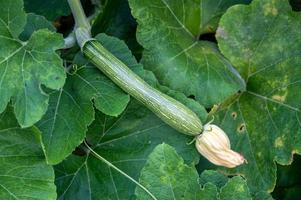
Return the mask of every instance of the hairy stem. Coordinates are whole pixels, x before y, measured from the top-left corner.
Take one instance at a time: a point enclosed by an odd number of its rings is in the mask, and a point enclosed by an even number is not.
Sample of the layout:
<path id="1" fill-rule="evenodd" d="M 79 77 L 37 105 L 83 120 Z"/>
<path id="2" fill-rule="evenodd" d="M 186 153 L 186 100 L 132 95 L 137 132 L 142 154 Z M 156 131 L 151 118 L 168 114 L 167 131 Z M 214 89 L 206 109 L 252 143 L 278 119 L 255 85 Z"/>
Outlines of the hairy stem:
<path id="1" fill-rule="evenodd" d="M 86 41 L 91 40 L 91 27 L 89 21 L 86 16 L 83 10 L 80 0 L 68 0 L 69 5 L 71 9 L 75 22 L 75 33 L 77 41 L 80 47 L 83 47 Z"/>
<path id="2" fill-rule="evenodd" d="M 85 28 L 90 29 L 90 25 L 86 17 L 81 4 L 80 0 L 68 0 L 69 5 L 71 9 L 75 22 L 77 28 L 82 27 L 80 28 Z"/>

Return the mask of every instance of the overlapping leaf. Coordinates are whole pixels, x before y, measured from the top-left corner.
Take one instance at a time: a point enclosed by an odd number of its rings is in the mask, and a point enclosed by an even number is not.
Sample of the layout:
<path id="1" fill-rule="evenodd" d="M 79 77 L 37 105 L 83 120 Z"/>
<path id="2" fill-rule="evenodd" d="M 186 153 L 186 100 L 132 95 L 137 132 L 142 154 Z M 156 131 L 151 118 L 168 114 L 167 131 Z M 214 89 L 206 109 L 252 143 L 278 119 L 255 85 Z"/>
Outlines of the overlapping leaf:
<path id="1" fill-rule="evenodd" d="M 19 124 L 23 127 L 27 127 L 32 125 L 36 122 L 41 119 L 42 115 L 46 112 L 48 104 L 48 95 L 42 89 L 42 85 L 52 89 L 58 89 L 63 86 L 65 79 L 65 75 L 61 60 L 55 51 L 63 46 L 63 40 L 60 35 L 43 29 L 37 31 L 32 34 L 28 41 L 25 42 L 18 39 L 18 37 L 23 30 L 26 22 L 26 15 L 23 9 L 23 4 L 22 0 L 8 0 L 10 1 L 1 0 L 0 3 L 0 95 L 0 113 L 4 111 L 9 101 L 12 99 L 15 113 Z"/>
<path id="2" fill-rule="evenodd" d="M 10 199 L 27 200 L 32 200 L 36 199 L 45 200 L 56 200 L 56 189 L 54 183 L 54 175 L 53 168 L 46 164 L 42 149 L 40 143 L 40 132 L 35 128 L 20 129 L 18 124 L 10 107 L 3 113 L 0 116 L 0 199 L 6 200 Z"/>
<path id="3" fill-rule="evenodd" d="M 61 16 L 66 16 L 70 14 L 71 13 L 67 0 L 46 0 L 40 1 L 42 0 L 24 0 L 25 4 L 25 8 L 27 12 L 32 12 L 41 15 L 45 16 L 48 20 L 54 20 L 57 18 Z"/>
<path id="4" fill-rule="evenodd" d="M 56 31 L 55 28 L 45 17 L 31 13 L 30 12 L 27 16 L 27 21 L 23 31 L 20 36 L 20 39 L 24 41 L 28 40 L 34 31 L 36 31 L 40 29 L 47 29 L 51 31 Z"/>
<path id="5" fill-rule="evenodd" d="M 247 81 L 247 91 L 240 95 L 238 99 L 230 106 L 219 114 L 220 125 L 230 136 L 236 150 L 243 153 L 249 163 L 229 172 L 244 174 L 252 190 L 264 189 L 271 192 L 275 186 L 276 176 L 276 166 L 275 161 L 281 164 L 288 164 L 292 162 L 292 153 L 301 153 L 301 133 L 300 114 L 301 98 L 300 93 L 301 79 L 300 56 L 301 44 L 300 40 L 301 24 L 301 14 L 293 12 L 287 0 L 255 0 L 248 6 L 235 6 L 229 9 L 222 18 L 217 33 L 217 39 L 222 52 L 238 69 Z"/>
<path id="6" fill-rule="evenodd" d="M 204 25 L 202 20 L 210 21 L 210 15 L 203 16 L 204 12 L 202 5 L 203 1 L 199 0 L 185 0 L 181 1 L 161 0 L 129 0 L 134 17 L 138 20 L 138 31 L 137 33 L 138 41 L 144 48 L 142 62 L 146 68 L 154 72 L 160 83 L 172 89 L 183 92 L 187 96 L 192 95 L 205 106 L 211 106 L 216 103 L 220 102 L 230 95 L 244 89 L 244 82 L 235 71 L 227 60 L 223 58 L 213 43 L 198 40 Z M 210 6 L 209 0 L 205 5 Z M 221 91 L 215 88 L 223 88 Z"/>
<path id="7" fill-rule="evenodd" d="M 89 132 L 88 139 L 89 143 L 93 145 L 96 151 L 107 158 L 110 161 L 125 171 L 131 176 L 138 178 L 139 172 L 143 165 L 149 152 L 159 143 L 164 141 L 177 147 L 189 162 L 197 162 L 198 155 L 193 146 L 187 146 L 186 142 L 190 141 L 192 138 L 181 135 L 157 118 L 143 107 L 133 103 L 133 105 L 118 119 L 107 116 L 98 112 L 98 115 Z M 65 199 L 87 197 L 98 200 L 99 196 L 106 198 L 116 198 L 127 199 L 134 195 L 135 186 L 127 179 L 106 166 L 101 161 L 97 160 L 89 155 L 86 157 L 79 157 L 72 155 L 57 166 L 57 183 L 59 190 L 59 199 Z M 189 99 L 179 92 L 173 91 L 165 87 L 160 86 L 152 73 L 143 69 L 137 62 L 121 40 L 102 35 L 100 36 L 103 45 L 113 53 L 134 71 L 154 86 L 159 88 L 170 94 L 195 111 L 204 122 L 206 118 L 206 110 L 196 102 L 191 99 Z M 75 84 L 84 89 L 77 90 L 81 97 L 87 98 L 89 96 L 87 92 L 91 89 L 84 81 L 77 81 Z M 86 63 L 81 59 L 77 59 L 80 63 Z M 104 109 L 108 109 L 108 105 L 104 105 Z"/>
<path id="8" fill-rule="evenodd" d="M 91 66 L 85 66 L 69 76 L 63 89 L 57 92 L 51 94 L 50 105 L 48 111 L 41 121 L 37 124 L 43 133 L 43 143 L 45 148 L 45 152 L 48 163 L 57 164 L 65 158 L 82 142 L 86 135 L 87 127 L 94 119 L 94 111 L 92 101 L 97 109 L 108 115 L 117 116 L 124 110 L 129 100 L 129 96 L 126 94 L 107 78 L 97 69 Z M 100 35 L 98 38 L 100 42 L 115 55 L 126 62 L 132 64 L 137 64 L 132 55 L 128 55 L 129 51 L 125 44 L 119 40 L 105 35 Z"/>
<path id="9" fill-rule="evenodd" d="M 196 170 L 193 166 L 191 167 L 185 164 L 183 160 L 176 152 L 172 147 L 166 144 L 161 144 L 156 147 L 150 155 L 144 167 L 141 171 L 140 175 L 139 182 L 149 190 L 156 198 L 161 200 L 168 199 L 199 199 L 200 187 L 198 181 L 199 176 Z M 152 199 L 147 193 L 137 186 L 136 191 L 137 199 Z"/>
<path id="10" fill-rule="evenodd" d="M 135 56 L 141 56 L 142 48 L 138 43 L 135 36 L 136 32 L 136 27 L 137 25 L 132 15 L 128 4 L 128 0 L 111 0 L 106 2 L 103 8 L 103 12 L 99 14 L 93 22 L 92 27 L 92 35 L 95 35 L 99 33 L 105 33 L 108 35 L 116 37 L 124 41 Z"/>
<path id="11" fill-rule="evenodd" d="M 93 100 L 95 108 L 109 116 L 118 116 L 125 108 L 129 100 L 129 96 L 122 91 L 111 81 L 107 78 L 97 69 L 80 56 L 76 56 L 76 62 L 86 66 L 79 70 L 73 75 L 68 78 L 65 87 L 61 90 L 51 95 L 50 107 L 47 113 L 38 124 L 43 133 L 43 143 L 45 147 L 46 158 L 49 163 L 56 164 L 63 160 L 67 156 L 82 142 L 86 134 L 86 127 L 94 120 L 94 113 L 91 100 Z M 116 38 L 101 34 L 96 37 L 105 47 L 134 71 L 143 77 L 147 76 L 148 81 L 155 86 L 157 85 L 156 79 L 151 72 L 145 71 L 141 65 L 139 65 L 124 42 Z M 199 104 L 193 100 L 187 98 L 181 93 L 172 91 L 167 88 L 163 89 L 196 112 L 201 119 L 205 122 L 207 115 L 206 110 Z"/>
<path id="12" fill-rule="evenodd" d="M 229 179 L 223 175 L 213 171 L 206 171 L 201 174 L 200 183 L 199 182 L 199 176 L 194 166 L 189 166 L 184 164 L 183 160 L 176 152 L 174 148 L 166 144 L 161 144 L 156 147 L 149 157 L 144 167 L 141 172 L 140 183 L 146 187 L 156 198 L 162 200 L 173 199 L 206 200 L 216 200 L 220 199 L 225 200 L 235 200 L 239 199 L 244 200 L 250 200 L 252 199 L 245 180 L 240 177 L 236 177 Z M 137 186 L 136 191 L 137 199 L 152 199 L 147 193 Z"/>
<path id="13" fill-rule="evenodd" d="M 199 156 L 193 145 L 186 145 L 192 138 L 179 133 L 171 128 L 146 109 L 133 101 L 127 109 L 118 119 L 116 119 L 103 115 L 96 115 L 101 118 L 96 119 L 96 123 L 91 128 L 88 142 L 93 145 L 95 151 L 128 174 L 137 180 L 140 172 L 150 152 L 159 144 L 163 142 L 175 147 L 180 155 L 184 158 L 187 163 L 196 163 Z M 91 155 L 84 157 L 72 155 L 56 167 L 56 182 L 58 189 L 59 199 L 80 199 L 80 197 L 91 197 L 91 199 L 99 199 L 100 196 L 104 199 L 131 199 L 134 195 L 135 185 L 122 175 L 110 168 L 101 161 L 96 159 Z"/>
<path id="14" fill-rule="evenodd" d="M 247 4 L 251 2 L 253 0 L 198 0 L 200 1 L 195 1 L 199 3 L 200 15 L 201 13 L 200 20 L 200 26 L 201 32 L 199 33 L 211 33 L 216 31 L 220 17 L 224 14 L 227 9 L 233 5 L 238 4 Z"/>

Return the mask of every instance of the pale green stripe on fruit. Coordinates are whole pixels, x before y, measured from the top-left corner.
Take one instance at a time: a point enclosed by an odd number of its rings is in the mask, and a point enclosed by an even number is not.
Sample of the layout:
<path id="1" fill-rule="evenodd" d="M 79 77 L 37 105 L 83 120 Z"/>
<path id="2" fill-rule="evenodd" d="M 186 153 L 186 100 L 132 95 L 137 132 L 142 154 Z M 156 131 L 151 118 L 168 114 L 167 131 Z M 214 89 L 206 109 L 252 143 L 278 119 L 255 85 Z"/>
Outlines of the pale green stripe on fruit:
<path id="1" fill-rule="evenodd" d="M 160 118 L 165 122 L 180 132 L 185 134 L 194 136 L 200 134 L 202 130 L 202 124 L 200 120 L 195 113 L 185 106 L 185 105 L 153 88 L 137 75 L 132 71 L 122 62 L 113 55 L 101 45 L 98 41 L 94 40 L 90 40 L 85 43 L 83 47 L 83 52 L 88 59 L 106 75 L 116 84 L 126 92 L 132 96 L 143 104 L 152 111 Z"/>

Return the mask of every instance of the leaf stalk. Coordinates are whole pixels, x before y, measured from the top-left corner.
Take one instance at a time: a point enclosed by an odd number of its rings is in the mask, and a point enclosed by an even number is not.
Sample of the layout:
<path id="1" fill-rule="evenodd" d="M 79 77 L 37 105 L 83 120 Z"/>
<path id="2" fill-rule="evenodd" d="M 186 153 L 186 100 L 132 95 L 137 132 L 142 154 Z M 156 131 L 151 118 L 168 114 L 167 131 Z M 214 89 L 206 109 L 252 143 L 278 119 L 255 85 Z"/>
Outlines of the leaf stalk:
<path id="1" fill-rule="evenodd" d="M 91 27 L 88 19 L 85 14 L 81 4 L 80 0 L 68 0 L 68 3 L 71 9 L 75 22 L 75 32 L 76 38 L 78 43 L 81 48 L 84 46 L 85 42 L 92 39 L 91 34 Z"/>

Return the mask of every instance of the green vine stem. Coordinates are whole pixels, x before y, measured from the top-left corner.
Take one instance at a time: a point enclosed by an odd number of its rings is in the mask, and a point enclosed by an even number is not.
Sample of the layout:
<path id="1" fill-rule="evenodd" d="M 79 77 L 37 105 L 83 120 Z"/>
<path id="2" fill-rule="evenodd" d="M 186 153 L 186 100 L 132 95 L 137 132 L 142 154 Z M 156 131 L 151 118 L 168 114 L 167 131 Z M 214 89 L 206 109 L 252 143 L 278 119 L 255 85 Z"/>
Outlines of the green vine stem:
<path id="1" fill-rule="evenodd" d="M 143 190 L 154 200 L 158 200 L 150 191 L 134 179 L 121 170 L 110 162 L 101 156 L 92 149 L 86 142 L 87 141 L 84 141 L 85 145 L 92 154 L 93 155 L 98 159 L 102 161 L 110 167 L 114 169 L 121 174 L 127 178 L 138 186 Z"/>
<path id="2" fill-rule="evenodd" d="M 68 0 L 68 3 L 71 9 L 75 22 L 75 33 L 77 41 L 80 47 L 82 48 L 86 41 L 91 40 L 91 27 L 88 19 L 85 14 L 81 4 L 80 0 Z"/>
<path id="3" fill-rule="evenodd" d="M 71 9 L 72 13 L 74 17 L 75 23 L 77 28 L 81 27 L 84 28 L 90 29 L 90 25 L 86 17 L 81 4 L 80 0 L 68 0 L 69 5 Z"/>

